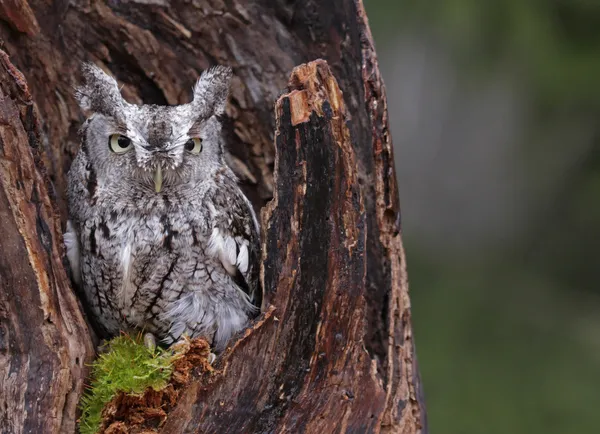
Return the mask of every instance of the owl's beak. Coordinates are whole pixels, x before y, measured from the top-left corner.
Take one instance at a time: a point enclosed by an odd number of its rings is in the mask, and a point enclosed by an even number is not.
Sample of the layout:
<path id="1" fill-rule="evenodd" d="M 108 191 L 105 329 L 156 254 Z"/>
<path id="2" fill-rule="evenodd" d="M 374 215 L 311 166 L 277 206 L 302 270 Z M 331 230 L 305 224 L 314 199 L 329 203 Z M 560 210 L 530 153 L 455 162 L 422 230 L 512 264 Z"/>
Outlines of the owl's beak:
<path id="1" fill-rule="evenodd" d="M 161 191 L 163 179 L 161 166 L 159 165 L 158 165 L 154 174 L 155 191 L 158 193 Z"/>

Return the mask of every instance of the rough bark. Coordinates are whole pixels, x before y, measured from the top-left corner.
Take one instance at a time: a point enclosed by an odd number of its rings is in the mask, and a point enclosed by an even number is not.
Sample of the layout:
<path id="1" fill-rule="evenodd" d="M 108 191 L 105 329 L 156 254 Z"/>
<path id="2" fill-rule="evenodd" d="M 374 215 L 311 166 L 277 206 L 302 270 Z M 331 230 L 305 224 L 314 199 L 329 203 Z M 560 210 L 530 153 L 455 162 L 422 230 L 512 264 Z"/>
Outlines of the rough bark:
<path id="1" fill-rule="evenodd" d="M 228 110 L 229 160 L 258 211 L 275 195 L 264 216 L 263 282 L 267 293 L 264 316 L 223 359 L 224 375 L 213 385 L 194 382 L 165 426 L 165 432 L 196 432 L 198 422 L 208 433 L 216 429 L 216 413 L 221 415 L 219 431 L 236 428 L 266 432 L 304 426 L 308 432 L 333 430 L 315 415 L 334 412 L 337 429 L 411 433 L 427 432 L 413 342 L 403 249 L 400 236 L 400 215 L 384 88 L 377 65 L 374 47 L 361 0 L 301 1 L 278 0 L 108 1 L 85 0 L 75 1 L 12 0 L 0 4 L 0 38 L 13 63 L 24 73 L 39 113 L 39 149 L 31 155 L 38 155 L 36 177 L 45 169 L 56 191 L 51 198 L 65 221 L 65 174 L 78 145 L 76 132 L 83 118 L 72 95 L 81 60 L 91 60 L 116 76 L 128 101 L 167 104 L 188 102 L 190 88 L 200 71 L 215 63 L 232 65 L 235 75 Z M 57 378 L 69 371 L 74 381 L 70 400 L 79 393 L 82 374 L 73 372 L 70 357 L 80 350 L 79 363 L 90 353 L 84 324 L 58 263 L 61 239 L 57 220 L 51 217 L 53 259 L 41 269 L 59 276 L 56 287 L 73 319 L 69 334 L 53 321 L 57 329 L 55 364 L 42 365 L 43 378 Z M 288 93 L 277 102 L 277 130 L 272 107 L 295 65 L 322 57 L 332 70 L 320 62 L 295 71 Z M 70 432 L 75 413 L 73 404 L 55 412 L 64 413 L 63 421 L 35 432 Z M 45 324 L 34 319 L 41 302 L 32 300 L 25 309 L 32 318 L 15 325 L 42 335 Z M 19 280 L 11 290 L 29 298 L 41 293 L 38 283 Z M 31 378 L 30 399 L 59 399 Z M 8 215 L 20 213 L 26 202 L 0 202 L 0 211 Z M 5 351 L 6 360 L 29 354 L 23 335 L 16 339 L 24 352 Z M 30 273 L 24 260 L 13 262 L 13 273 Z M 278 150 L 278 175 L 274 178 L 275 142 Z M 24 230 L 16 242 L 37 233 Z M 11 275 L 0 267 L 0 283 Z M 82 344 L 72 346 L 68 336 L 76 336 Z M 5 311 L 12 315 L 17 307 L 12 303 Z M 40 413 L 36 423 L 40 423 L 48 413 Z M 45 193 L 37 196 L 49 206 Z"/>
<path id="2" fill-rule="evenodd" d="M 0 356 L 0 433 L 75 432 L 75 409 L 82 390 L 86 363 L 90 361 L 93 349 L 86 325 L 62 263 L 62 240 L 59 218 L 51 202 L 47 181 L 39 157 L 40 139 L 38 121 L 28 88 L 22 75 L 10 62 L 6 54 L 0 50 L 0 221 Z"/>
<path id="3" fill-rule="evenodd" d="M 275 197 L 263 210 L 262 225 L 264 231 L 262 281 L 266 294 L 266 315 L 221 361 L 222 374 L 205 385 L 189 388 L 180 406 L 170 415 L 163 433 L 198 432 L 378 432 L 384 425 L 400 432 L 418 432 L 419 422 L 412 413 L 396 414 L 398 391 L 387 386 L 377 371 L 377 363 L 365 349 L 367 312 L 366 213 L 363 193 L 358 182 L 358 163 L 347 124 L 348 120 L 343 96 L 325 61 L 317 61 L 297 68 L 292 75 L 288 92 L 279 99 L 276 106 L 277 126 L 276 132 Z M 402 361 L 394 357 L 395 348 L 388 363 L 392 369 Z M 406 390 L 403 403 L 411 410 L 410 393 Z"/>

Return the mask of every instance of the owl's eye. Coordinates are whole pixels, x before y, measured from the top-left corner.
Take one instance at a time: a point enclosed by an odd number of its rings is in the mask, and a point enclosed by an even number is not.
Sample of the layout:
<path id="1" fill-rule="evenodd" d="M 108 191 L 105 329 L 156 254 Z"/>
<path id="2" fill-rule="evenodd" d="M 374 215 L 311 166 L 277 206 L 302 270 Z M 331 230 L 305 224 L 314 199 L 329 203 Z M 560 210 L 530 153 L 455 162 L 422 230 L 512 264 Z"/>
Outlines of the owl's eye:
<path id="1" fill-rule="evenodd" d="M 185 149 L 190 152 L 194 154 L 199 154 L 202 150 L 202 139 L 200 138 L 192 138 L 185 143 Z"/>
<path id="2" fill-rule="evenodd" d="M 110 150 L 118 154 L 126 152 L 132 147 L 132 142 L 128 137 L 118 134 L 114 134 L 109 137 L 109 146 Z"/>

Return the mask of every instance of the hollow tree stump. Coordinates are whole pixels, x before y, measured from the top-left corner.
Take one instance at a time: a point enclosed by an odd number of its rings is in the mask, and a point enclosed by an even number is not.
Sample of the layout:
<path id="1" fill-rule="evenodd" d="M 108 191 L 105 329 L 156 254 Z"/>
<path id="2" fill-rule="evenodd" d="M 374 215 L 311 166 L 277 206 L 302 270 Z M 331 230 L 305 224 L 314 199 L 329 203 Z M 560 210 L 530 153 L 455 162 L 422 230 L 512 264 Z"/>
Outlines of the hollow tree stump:
<path id="1" fill-rule="evenodd" d="M 274 432 L 328 433 L 333 432 L 378 432 L 382 429 L 411 433 L 420 431 L 419 410 L 409 387 L 402 391 L 387 387 L 365 345 L 367 336 L 366 217 L 363 193 L 358 181 L 358 163 L 347 125 L 348 119 L 343 95 L 326 62 L 317 61 L 294 69 L 289 85 L 289 92 L 279 99 L 276 106 L 277 126 L 276 133 L 275 196 L 262 213 L 263 243 L 262 285 L 266 290 L 265 316 L 234 347 L 221 362 L 222 373 L 207 384 L 198 383 L 188 389 L 179 406 L 169 417 L 162 433 L 199 432 L 263 433 Z M 411 370 L 397 356 L 397 346 L 406 345 L 406 336 L 393 336 L 387 364 L 392 372 L 396 370 L 406 376 Z M 400 400 L 405 411 L 397 411 Z"/>
<path id="2" fill-rule="evenodd" d="M 62 241 L 59 218 L 66 223 L 65 176 L 78 145 L 76 132 L 83 118 L 72 94 L 82 60 L 93 61 L 116 76 L 128 101 L 175 104 L 189 101 L 189 89 L 200 71 L 215 63 L 233 66 L 234 76 L 227 123 L 228 161 L 244 184 L 244 189 L 257 210 L 274 198 L 263 214 L 263 282 L 266 291 L 264 315 L 220 361 L 223 372 L 210 383 L 193 382 L 163 428 L 163 432 L 284 432 L 305 428 L 306 432 L 382 432 L 425 433 L 427 429 L 413 342 L 404 256 L 400 234 L 400 215 L 384 87 L 379 72 L 374 48 L 361 0 L 301 1 L 280 0 L 138 1 L 87 0 L 73 1 L 11 0 L 0 5 L 0 35 L 4 48 L 24 77 L 2 56 L 0 116 L 0 215 L 8 222 L 0 231 L 0 405 L 0 432 L 74 433 L 75 407 L 93 348 L 84 320 L 61 265 Z M 274 118 L 273 107 L 294 66 L 319 58 L 324 60 L 295 69 L 287 93 L 278 100 Z"/>

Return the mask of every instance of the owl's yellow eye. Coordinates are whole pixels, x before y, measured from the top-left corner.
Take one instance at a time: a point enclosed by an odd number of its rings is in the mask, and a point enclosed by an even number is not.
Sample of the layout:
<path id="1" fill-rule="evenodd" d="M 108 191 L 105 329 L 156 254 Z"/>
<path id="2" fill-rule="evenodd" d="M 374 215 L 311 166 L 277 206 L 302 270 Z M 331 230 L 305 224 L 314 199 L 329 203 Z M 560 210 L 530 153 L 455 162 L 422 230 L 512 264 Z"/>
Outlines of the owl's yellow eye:
<path id="1" fill-rule="evenodd" d="M 127 137 L 119 134 L 114 134 L 109 137 L 109 147 L 112 152 L 119 154 L 125 153 L 132 148 L 132 144 L 131 140 Z"/>
<path id="2" fill-rule="evenodd" d="M 190 152 L 194 154 L 199 154 L 202 150 L 202 139 L 200 138 L 192 138 L 185 143 L 185 149 Z"/>

